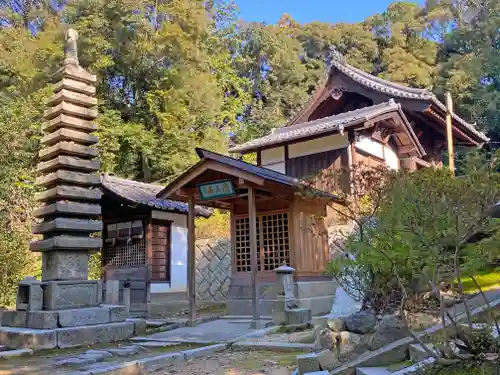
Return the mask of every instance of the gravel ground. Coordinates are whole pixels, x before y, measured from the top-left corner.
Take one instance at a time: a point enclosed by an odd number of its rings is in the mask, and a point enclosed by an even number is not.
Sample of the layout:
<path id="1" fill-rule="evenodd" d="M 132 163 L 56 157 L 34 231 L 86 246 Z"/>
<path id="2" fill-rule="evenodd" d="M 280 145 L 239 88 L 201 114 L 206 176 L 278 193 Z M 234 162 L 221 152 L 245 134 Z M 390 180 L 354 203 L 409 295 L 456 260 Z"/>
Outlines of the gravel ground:
<path id="1" fill-rule="evenodd" d="M 155 375 L 290 375 L 291 371 L 296 368 L 296 356 L 304 353 L 279 353 L 252 351 L 253 352 L 237 352 L 227 351 L 209 357 L 201 358 L 196 358 L 185 364 L 177 365 L 152 373 Z"/>

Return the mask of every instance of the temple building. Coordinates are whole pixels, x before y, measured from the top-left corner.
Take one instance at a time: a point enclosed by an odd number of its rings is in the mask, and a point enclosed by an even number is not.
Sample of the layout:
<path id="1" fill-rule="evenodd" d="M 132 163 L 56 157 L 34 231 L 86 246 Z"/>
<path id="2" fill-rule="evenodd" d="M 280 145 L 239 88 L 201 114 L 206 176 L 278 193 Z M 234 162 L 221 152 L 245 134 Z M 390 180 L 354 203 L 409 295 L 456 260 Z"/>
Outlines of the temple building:
<path id="1" fill-rule="evenodd" d="M 370 165 L 384 164 L 395 169 L 403 167 L 413 170 L 418 168 L 442 165 L 442 155 L 447 146 L 446 129 L 446 107 L 430 90 L 412 88 L 381 79 L 349 65 L 343 56 L 336 53 L 329 73 L 321 82 L 307 104 L 284 126 L 263 137 L 231 148 L 230 152 L 243 154 L 256 152 L 258 164 L 293 177 L 301 178 L 332 168 L 346 167 L 361 162 Z M 453 143 L 468 147 L 478 147 L 488 140 L 487 136 L 453 112 L 452 117 Z"/>

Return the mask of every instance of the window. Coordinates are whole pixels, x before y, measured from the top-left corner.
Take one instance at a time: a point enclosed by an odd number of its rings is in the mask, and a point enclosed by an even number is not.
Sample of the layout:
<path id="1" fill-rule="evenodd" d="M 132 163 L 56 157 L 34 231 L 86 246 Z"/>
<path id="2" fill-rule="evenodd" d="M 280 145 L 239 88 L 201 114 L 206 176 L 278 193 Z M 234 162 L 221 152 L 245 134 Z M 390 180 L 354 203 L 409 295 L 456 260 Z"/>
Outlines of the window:
<path id="1" fill-rule="evenodd" d="M 257 216 L 257 241 L 258 251 L 257 258 L 259 271 L 272 271 L 284 263 L 290 264 L 289 228 L 288 217 L 288 213 L 274 213 L 272 214 L 263 214 Z M 236 272 L 251 272 L 251 257 L 250 244 L 249 221 L 248 217 L 236 218 L 235 227 L 235 260 Z"/>
<path id="2" fill-rule="evenodd" d="M 146 264 L 145 251 L 145 241 L 143 227 L 143 223 L 140 219 L 136 221 L 123 222 L 115 224 L 108 224 L 106 227 L 106 236 L 104 240 L 104 265 L 120 267 L 125 266 L 137 266 Z"/>

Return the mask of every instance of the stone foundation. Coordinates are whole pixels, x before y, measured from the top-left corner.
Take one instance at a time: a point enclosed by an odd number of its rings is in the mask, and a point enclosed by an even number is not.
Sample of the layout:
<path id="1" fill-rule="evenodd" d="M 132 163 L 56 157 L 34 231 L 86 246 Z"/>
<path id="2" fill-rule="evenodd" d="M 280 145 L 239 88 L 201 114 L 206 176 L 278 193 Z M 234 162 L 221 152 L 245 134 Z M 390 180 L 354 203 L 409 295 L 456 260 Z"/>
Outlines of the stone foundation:
<path id="1" fill-rule="evenodd" d="M 12 349 L 26 349 L 39 350 L 59 348 L 65 348 L 126 340 L 133 336 L 136 323 L 132 321 L 124 321 L 126 322 L 109 323 L 103 324 L 51 329 L 39 329 L 8 327 L 0 327 L 0 344 Z"/>
<path id="2" fill-rule="evenodd" d="M 294 283 L 298 306 L 300 308 L 310 309 L 313 316 L 324 315 L 330 313 L 334 301 L 337 284 L 332 280 L 323 280 L 319 281 L 298 281 Z M 251 290 L 250 286 L 231 283 L 228 294 L 227 307 L 227 311 L 228 315 L 240 315 L 247 316 L 251 315 L 252 309 Z M 277 301 L 277 297 L 274 283 L 261 284 L 259 289 L 260 293 L 259 307 L 261 316 L 272 316 L 272 312 L 275 307 Z"/>

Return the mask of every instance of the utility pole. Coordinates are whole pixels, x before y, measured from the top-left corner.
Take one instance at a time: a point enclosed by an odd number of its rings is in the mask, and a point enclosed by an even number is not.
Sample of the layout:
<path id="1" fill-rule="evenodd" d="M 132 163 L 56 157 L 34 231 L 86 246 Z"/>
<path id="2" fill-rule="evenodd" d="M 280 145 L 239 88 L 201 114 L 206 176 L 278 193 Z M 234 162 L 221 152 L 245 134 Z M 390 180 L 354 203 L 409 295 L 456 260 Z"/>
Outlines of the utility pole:
<path id="1" fill-rule="evenodd" d="M 452 98 L 450 92 L 446 92 L 445 97 L 447 114 L 446 112 L 446 127 L 448 151 L 449 165 L 450 172 L 454 175 L 455 173 L 454 150 L 453 144 L 452 123 L 452 119 L 453 107 Z"/>

